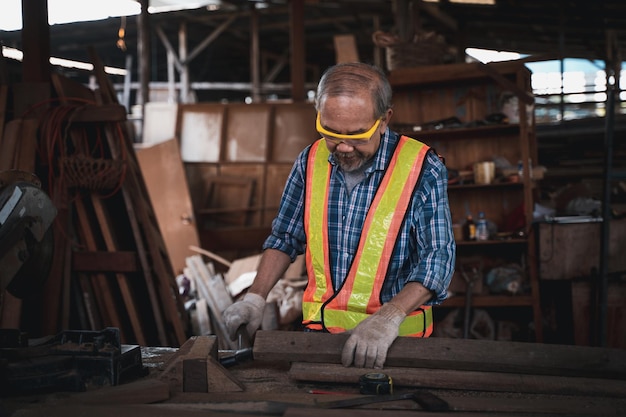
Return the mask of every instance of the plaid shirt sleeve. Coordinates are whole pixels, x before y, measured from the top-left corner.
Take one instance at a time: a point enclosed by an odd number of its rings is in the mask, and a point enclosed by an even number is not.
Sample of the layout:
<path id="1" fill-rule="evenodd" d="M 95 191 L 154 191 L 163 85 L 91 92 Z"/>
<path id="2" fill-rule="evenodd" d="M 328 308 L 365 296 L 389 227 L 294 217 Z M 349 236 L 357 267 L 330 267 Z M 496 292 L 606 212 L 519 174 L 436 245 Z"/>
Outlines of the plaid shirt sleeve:
<path id="1" fill-rule="evenodd" d="M 447 296 L 447 289 L 453 274 L 456 254 L 456 246 L 453 234 L 451 217 L 447 193 L 447 171 L 445 166 L 434 152 L 430 152 L 425 162 L 421 181 L 414 195 L 412 204 L 411 219 L 413 226 L 409 232 L 409 248 L 415 245 L 417 256 L 412 256 L 412 266 L 405 281 L 416 281 L 421 283 L 436 294 L 429 303 L 439 305 Z"/>

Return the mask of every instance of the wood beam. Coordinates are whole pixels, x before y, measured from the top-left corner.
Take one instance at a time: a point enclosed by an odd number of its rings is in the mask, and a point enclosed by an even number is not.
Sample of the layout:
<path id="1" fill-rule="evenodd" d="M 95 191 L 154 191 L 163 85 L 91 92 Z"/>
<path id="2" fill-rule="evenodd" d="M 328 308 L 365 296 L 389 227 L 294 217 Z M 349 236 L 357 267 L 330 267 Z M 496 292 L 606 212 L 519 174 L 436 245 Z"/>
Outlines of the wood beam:
<path id="1" fill-rule="evenodd" d="M 138 0 L 141 6 L 141 10 L 138 19 L 138 36 L 137 49 L 139 77 L 140 88 L 137 100 L 142 106 L 150 100 L 150 66 L 151 62 L 150 43 L 150 35 L 151 31 L 150 24 L 150 16 L 148 12 L 149 0 Z"/>
<path id="2" fill-rule="evenodd" d="M 293 0 L 289 2 L 290 18 L 290 35 L 291 57 L 291 70 L 292 98 L 294 102 L 302 102 L 306 100 L 306 95 L 304 86 L 305 80 L 305 63 L 306 59 L 305 46 L 304 21 L 304 0 Z"/>
<path id="3" fill-rule="evenodd" d="M 547 375 L 531 375 L 497 372 L 467 371 L 452 369 L 431 369 L 423 367 L 385 367 L 383 372 L 392 378 L 394 387 L 405 387 L 466 390 L 470 387 L 475 391 L 500 392 L 510 392 L 532 394 L 578 395 L 622 398 L 626 397 L 626 385 L 621 381 L 613 379 L 570 377 Z M 360 377 L 364 373 L 363 369 L 352 367 L 347 368 L 339 364 L 294 362 L 291 366 L 289 373 L 290 379 L 300 381 L 348 384 L 357 385 Z"/>
<path id="4" fill-rule="evenodd" d="M 23 27 L 22 32 L 23 54 L 22 72 L 23 82 L 28 83 L 46 83 L 50 82 L 50 28 L 48 22 L 48 9 L 47 0 L 22 0 L 22 13 Z"/>
<path id="5" fill-rule="evenodd" d="M 451 369 L 471 371 L 498 372 L 620 379 L 626 378 L 626 351 L 618 349 L 532 343 L 466 339 L 398 337 L 388 351 L 386 365 L 393 367 L 426 367 L 436 369 Z M 254 348 L 254 361 L 276 361 L 340 363 L 342 348 L 349 335 L 345 334 L 310 333 L 283 331 L 258 331 L 255 337 Z"/>

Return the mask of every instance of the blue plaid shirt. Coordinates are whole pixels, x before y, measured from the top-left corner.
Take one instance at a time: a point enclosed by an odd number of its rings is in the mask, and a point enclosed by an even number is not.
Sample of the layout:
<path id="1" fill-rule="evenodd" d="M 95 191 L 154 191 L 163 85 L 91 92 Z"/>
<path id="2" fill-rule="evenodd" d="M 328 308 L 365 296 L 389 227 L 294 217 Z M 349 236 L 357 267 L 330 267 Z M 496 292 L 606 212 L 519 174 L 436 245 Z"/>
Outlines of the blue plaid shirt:
<path id="1" fill-rule="evenodd" d="M 387 302 L 399 292 L 407 282 L 419 282 L 436 294 L 427 304 L 439 304 L 445 299 L 454 268 L 456 252 L 447 193 L 447 169 L 434 152 L 428 152 L 423 165 L 423 171 L 399 234 L 381 294 L 381 303 Z M 330 184 L 328 219 L 328 232 L 331 268 L 334 289 L 340 288 L 353 261 L 366 215 L 399 140 L 399 135 L 388 128 L 381 140 L 381 144 L 372 164 L 365 172 L 366 178 L 348 193 L 343 174 L 331 154 L 328 161 L 333 165 Z M 272 232 L 263 245 L 264 249 L 270 248 L 282 251 L 294 259 L 305 251 L 306 239 L 303 217 L 305 196 L 306 169 L 309 146 L 300 153 L 291 170 L 282 197 L 279 211 L 272 225 Z"/>

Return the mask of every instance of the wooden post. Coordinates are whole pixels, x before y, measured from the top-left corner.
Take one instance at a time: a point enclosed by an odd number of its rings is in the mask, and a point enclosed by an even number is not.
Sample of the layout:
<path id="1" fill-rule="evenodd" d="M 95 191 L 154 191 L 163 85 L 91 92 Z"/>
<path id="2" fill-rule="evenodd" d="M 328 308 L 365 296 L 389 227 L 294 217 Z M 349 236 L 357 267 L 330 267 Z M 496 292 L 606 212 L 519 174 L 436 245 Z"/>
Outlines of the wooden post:
<path id="1" fill-rule="evenodd" d="M 50 81 L 50 67 L 49 63 L 50 53 L 50 32 L 48 22 L 48 11 L 47 0 L 22 0 L 22 10 L 23 28 L 22 32 L 23 54 L 24 52 L 22 68 L 23 82 L 46 83 Z"/>
<path id="2" fill-rule="evenodd" d="M 150 94 L 149 88 L 150 80 L 150 63 L 151 59 L 150 48 L 150 20 L 148 10 L 149 0 L 139 0 L 141 7 L 141 11 L 138 17 L 138 44 L 137 48 L 140 89 L 139 90 L 137 100 L 142 106 L 142 115 L 144 114 L 143 107 L 149 100 Z"/>
<path id="3" fill-rule="evenodd" d="M 301 102 L 305 100 L 306 96 L 304 87 L 305 77 L 305 59 L 306 55 L 305 51 L 304 20 L 304 0 L 293 0 L 289 2 L 290 18 L 290 33 L 291 55 L 291 70 L 292 98 L 294 102 Z"/>
<path id="4" fill-rule="evenodd" d="M 250 17 L 250 31 L 251 35 L 250 56 L 250 65 L 252 89 L 252 101 L 256 103 L 261 101 L 260 92 L 260 72 L 259 63 L 260 59 L 259 44 L 259 17 L 255 7 L 253 7 Z"/>

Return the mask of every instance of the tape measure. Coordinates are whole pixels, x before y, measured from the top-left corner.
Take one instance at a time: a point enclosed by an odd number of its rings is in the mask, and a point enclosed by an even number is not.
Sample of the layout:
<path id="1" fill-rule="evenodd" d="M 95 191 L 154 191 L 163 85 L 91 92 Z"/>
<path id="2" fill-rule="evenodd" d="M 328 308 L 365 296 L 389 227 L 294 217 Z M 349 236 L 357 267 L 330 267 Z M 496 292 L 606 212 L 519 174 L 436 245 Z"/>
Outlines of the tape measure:
<path id="1" fill-rule="evenodd" d="M 370 394 L 374 395 L 389 394 L 393 393 L 393 382 L 391 377 L 383 373 L 369 373 L 362 375 L 359 379 L 360 394 Z"/>

